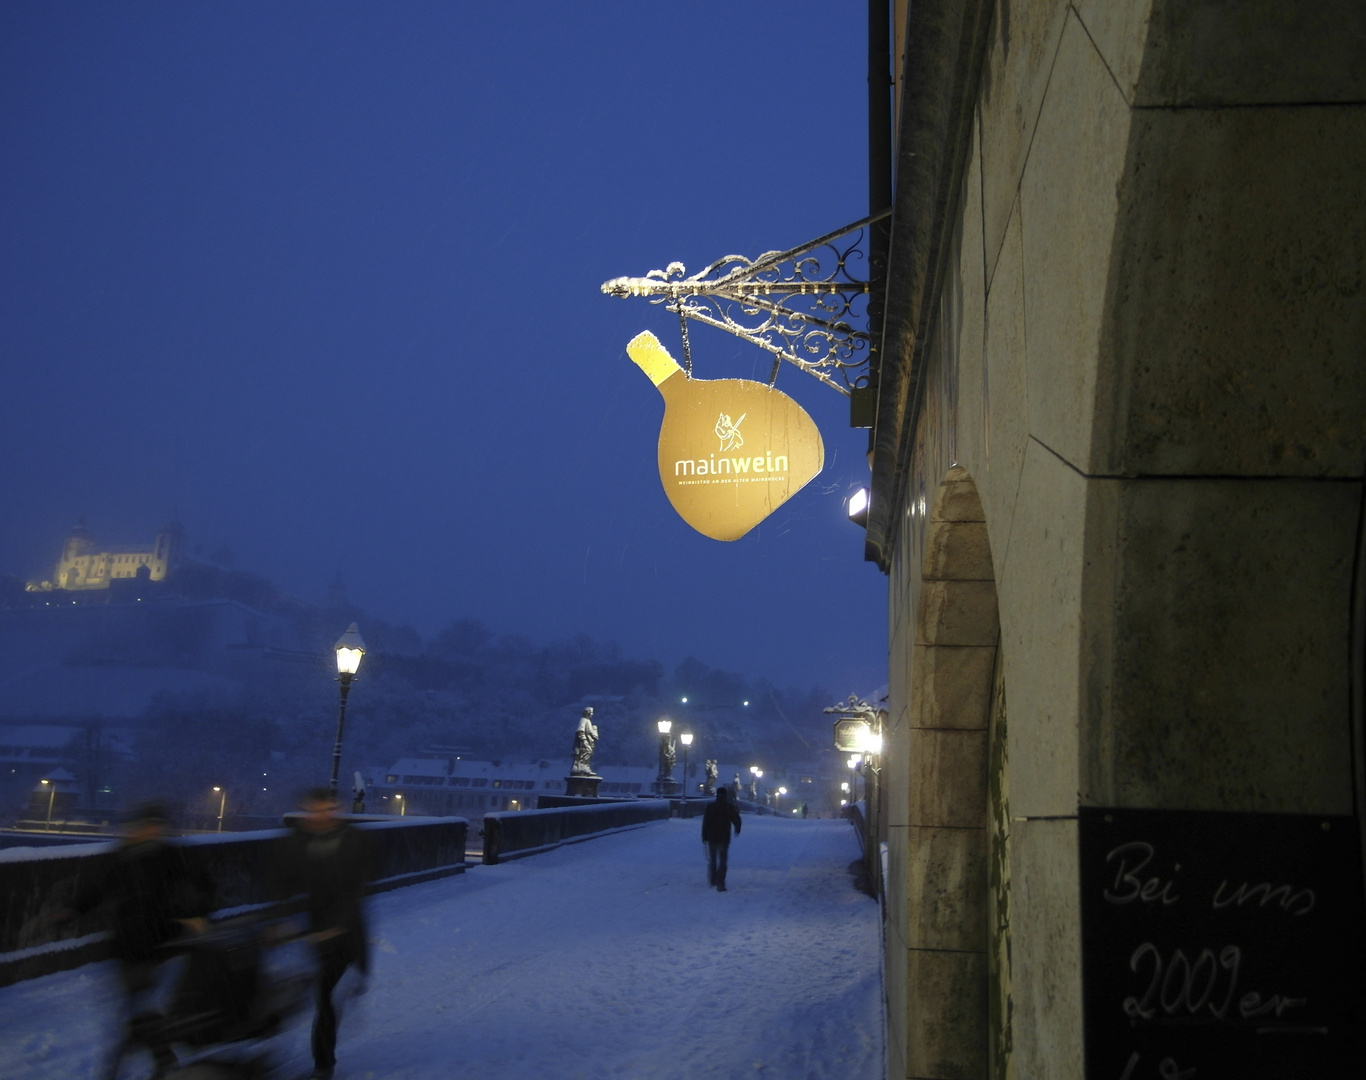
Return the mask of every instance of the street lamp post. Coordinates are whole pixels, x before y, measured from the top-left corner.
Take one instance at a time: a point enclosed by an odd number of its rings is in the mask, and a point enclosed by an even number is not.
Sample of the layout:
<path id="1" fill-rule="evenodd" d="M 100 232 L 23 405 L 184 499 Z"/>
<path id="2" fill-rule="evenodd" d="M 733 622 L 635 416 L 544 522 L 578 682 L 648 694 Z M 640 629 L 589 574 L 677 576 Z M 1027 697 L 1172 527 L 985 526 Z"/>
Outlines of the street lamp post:
<path id="1" fill-rule="evenodd" d="M 334 799 L 338 788 L 338 776 L 344 727 L 345 708 L 350 686 L 365 651 L 365 645 L 358 631 L 357 624 L 353 622 L 334 646 L 340 687 L 340 698 L 337 729 L 333 753 L 329 790 Z"/>
<path id="2" fill-rule="evenodd" d="M 220 805 L 217 817 L 217 831 L 221 833 L 223 825 L 226 795 L 226 789 L 219 786 L 214 786 L 212 790 L 217 793 L 220 793 Z"/>
<path id="3" fill-rule="evenodd" d="M 690 789 L 688 761 L 689 759 L 689 749 L 694 737 L 691 732 L 681 732 L 678 740 L 682 743 L 684 756 L 682 791 L 684 799 L 688 797 Z"/>
<path id="4" fill-rule="evenodd" d="M 859 773 L 859 769 L 862 759 L 862 755 L 858 754 L 852 754 L 848 760 L 848 767 L 852 770 L 851 775 L 852 782 L 851 797 L 851 802 L 857 803 L 857 780 Z"/>
<path id="5" fill-rule="evenodd" d="M 672 726 L 672 721 L 666 718 L 657 721 L 657 727 L 660 737 L 658 774 L 656 783 L 657 793 L 663 796 L 672 795 L 672 787 L 675 782 L 672 776 L 672 769 L 674 761 L 673 743 L 670 737 Z"/>
<path id="6" fill-rule="evenodd" d="M 40 784 L 48 787 L 49 791 L 49 804 L 47 810 L 47 814 L 45 831 L 50 831 L 56 787 L 55 783 L 45 778 L 40 780 Z"/>
<path id="7" fill-rule="evenodd" d="M 398 802 L 400 807 L 400 816 L 406 816 L 406 804 L 403 795 L 400 793 L 395 793 L 395 798 Z"/>
<path id="8" fill-rule="evenodd" d="M 763 772 L 756 764 L 750 767 L 752 777 L 750 785 L 750 800 L 757 803 L 758 799 L 758 780 L 763 776 Z"/>

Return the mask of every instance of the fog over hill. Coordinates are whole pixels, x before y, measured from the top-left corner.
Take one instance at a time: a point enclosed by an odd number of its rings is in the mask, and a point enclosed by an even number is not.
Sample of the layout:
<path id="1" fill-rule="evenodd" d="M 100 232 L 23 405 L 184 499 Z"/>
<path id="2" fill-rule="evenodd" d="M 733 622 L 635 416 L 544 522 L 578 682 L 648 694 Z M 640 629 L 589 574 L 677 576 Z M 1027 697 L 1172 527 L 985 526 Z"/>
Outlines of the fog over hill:
<path id="1" fill-rule="evenodd" d="M 437 747 L 457 747 L 489 759 L 566 759 L 581 708 L 591 703 L 601 735 L 595 762 L 646 765 L 656 760 L 655 721 L 665 715 L 696 735 L 694 765 L 709 757 L 777 765 L 818 761 L 829 745 L 829 719 L 821 709 L 856 688 L 783 687 L 687 658 L 668 672 L 658 660 L 626 654 L 618 644 L 586 637 L 544 643 L 469 619 L 455 619 L 428 639 L 351 605 L 338 585 L 322 605 L 293 599 L 259 577 L 212 563 L 187 562 L 172 579 L 105 603 L 88 593 L 26 593 L 10 578 L 0 610 L 0 646 L 8 660 L 0 681 L 0 725 L 71 726 L 75 748 L 66 758 L 81 787 L 81 800 L 120 804 L 151 794 L 192 805 L 215 785 L 228 785 L 241 812 L 275 813 L 303 786 L 327 778 L 338 701 L 331 645 L 350 622 L 357 622 L 369 648 L 348 703 L 343 776 Z M 116 732 L 133 757 L 100 754 L 101 732 Z M 18 797 L 35 781 L 13 772 Z"/>

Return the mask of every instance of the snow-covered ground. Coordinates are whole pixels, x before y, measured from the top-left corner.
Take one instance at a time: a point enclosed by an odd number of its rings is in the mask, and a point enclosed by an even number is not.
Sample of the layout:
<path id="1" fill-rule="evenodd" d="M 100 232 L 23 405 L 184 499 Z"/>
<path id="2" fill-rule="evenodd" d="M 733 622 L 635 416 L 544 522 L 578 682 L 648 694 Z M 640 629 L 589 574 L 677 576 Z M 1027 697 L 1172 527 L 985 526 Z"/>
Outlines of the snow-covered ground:
<path id="1" fill-rule="evenodd" d="M 671 820 L 381 896 L 372 901 L 376 966 L 368 994 L 350 1003 L 340 1029 L 338 1080 L 431 1080 L 460 1075 L 490 1080 L 661 1080 L 698 1077 L 869 1080 L 882 1076 L 883 1052 L 878 908 L 853 888 L 846 866 L 857 854 L 856 839 L 845 821 L 801 821 L 745 816 L 743 834 L 733 844 L 727 893 L 708 889 L 698 820 Z M 7 1080 L 71 1080 L 92 1075 L 109 1033 L 109 965 L 94 966 L 0 989 L 0 1075 Z M 304 1020 L 276 1039 L 289 1079 L 310 1069 Z"/>

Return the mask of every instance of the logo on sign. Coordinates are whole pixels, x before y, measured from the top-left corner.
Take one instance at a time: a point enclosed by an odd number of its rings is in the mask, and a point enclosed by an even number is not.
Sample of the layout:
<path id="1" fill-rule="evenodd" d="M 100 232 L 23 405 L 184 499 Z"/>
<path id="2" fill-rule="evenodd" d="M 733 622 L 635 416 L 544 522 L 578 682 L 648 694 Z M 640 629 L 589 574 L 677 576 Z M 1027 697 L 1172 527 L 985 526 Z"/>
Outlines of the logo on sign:
<path id="1" fill-rule="evenodd" d="M 723 411 L 719 417 L 714 430 L 721 443 L 720 448 L 721 452 L 744 446 L 744 441 L 739 432 L 740 423 L 746 418 L 743 413 L 739 420 L 733 422 Z"/>

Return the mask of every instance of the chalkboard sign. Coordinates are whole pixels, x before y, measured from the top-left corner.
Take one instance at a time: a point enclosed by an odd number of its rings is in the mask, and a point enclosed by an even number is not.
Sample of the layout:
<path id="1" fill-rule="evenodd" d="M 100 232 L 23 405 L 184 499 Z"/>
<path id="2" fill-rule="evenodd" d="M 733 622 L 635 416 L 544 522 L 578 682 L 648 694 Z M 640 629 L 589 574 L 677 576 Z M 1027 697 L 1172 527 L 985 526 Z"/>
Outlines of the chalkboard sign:
<path id="1" fill-rule="evenodd" d="M 1366 919 L 1357 824 L 1348 817 L 1083 808 L 1079 816 L 1082 943 L 1086 1076 L 1091 1080 L 1315 1080 L 1366 1075 Z"/>

